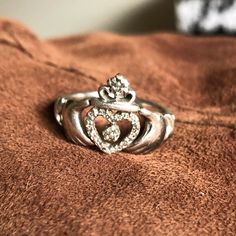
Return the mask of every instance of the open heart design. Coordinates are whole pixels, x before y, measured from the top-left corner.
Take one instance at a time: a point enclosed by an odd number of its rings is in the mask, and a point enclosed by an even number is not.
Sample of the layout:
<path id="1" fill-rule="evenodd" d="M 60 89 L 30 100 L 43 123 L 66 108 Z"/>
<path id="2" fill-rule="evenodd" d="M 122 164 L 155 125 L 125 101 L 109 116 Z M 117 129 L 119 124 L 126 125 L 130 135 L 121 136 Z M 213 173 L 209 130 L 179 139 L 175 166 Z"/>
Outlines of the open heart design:
<path id="1" fill-rule="evenodd" d="M 120 151 L 130 146 L 137 137 L 140 131 L 140 122 L 138 116 L 134 113 L 130 112 L 126 112 L 120 111 L 115 113 L 110 109 L 106 109 L 94 107 L 88 113 L 85 119 L 85 125 L 87 133 L 91 140 L 103 151 L 110 154 L 115 152 Z M 131 123 L 132 127 L 130 133 L 122 140 L 118 142 L 117 141 L 119 138 L 121 133 L 117 122 L 121 121 L 123 120 L 127 120 Z M 95 119 L 99 116 L 101 116 L 107 120 L 110 124 L 102 133 L 102 135 L 99 134 L 95 124 Z"/>

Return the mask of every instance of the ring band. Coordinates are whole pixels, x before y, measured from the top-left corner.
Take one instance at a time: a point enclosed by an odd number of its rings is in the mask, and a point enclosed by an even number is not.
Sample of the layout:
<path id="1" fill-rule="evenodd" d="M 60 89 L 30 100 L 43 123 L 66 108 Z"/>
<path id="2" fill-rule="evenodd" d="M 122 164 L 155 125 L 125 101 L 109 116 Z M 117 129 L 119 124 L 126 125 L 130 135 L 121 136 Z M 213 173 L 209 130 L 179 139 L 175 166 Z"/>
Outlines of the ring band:
<path id="1" fill-rule="evenodd" d="M 64 95 L 58 98 L 54 105 L 54 115 L 59 125 L 63 126 L 67 137 L 72 141 L 78 144 L 86 146 L 92 146 L 96 145 L 99 149 L 108 154 L 118 152 L 123 150 L 129 152 L 137 154 L 150 152 L 156 148 L 173 133 L 175 117 L 169 110 L 157 103 L 136 97 L 135 91 L 129 86 L 129 82 L 120 73 L 108 80 L 106 85 L 101 86 L 97 91 L 72 93 Z M 105 127 L 99 127 L 105 122 Z"/>

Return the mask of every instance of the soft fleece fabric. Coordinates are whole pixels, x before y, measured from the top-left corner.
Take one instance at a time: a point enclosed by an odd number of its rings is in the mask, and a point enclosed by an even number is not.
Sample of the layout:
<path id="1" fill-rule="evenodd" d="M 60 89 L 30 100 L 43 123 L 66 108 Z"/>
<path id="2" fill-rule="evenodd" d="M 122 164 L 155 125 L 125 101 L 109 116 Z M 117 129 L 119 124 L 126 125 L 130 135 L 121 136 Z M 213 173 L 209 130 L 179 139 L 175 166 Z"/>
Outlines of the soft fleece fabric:
<path id="1" fill-rule="evenodd" d="M 236 37 L 194 37 L 165 33 L 161 33 L 138 36 L 125 36 L 108 33 L 99 33 L 44 41 L 40 39 L 19 23 L 4 19 L 0 19 L 0 197 L 0 235 L 70 235 L 235 235 L 236 231 L 236 47 Z M 106 155 L 94 149 L 79 146 L 67 141 L 61 129 L 55 122 L 52 105 L 57 96 L 67 92 L 89 90 L 94 90 L 117 72 L 123 73 L 140 96 L 165 104 L 173 111 L 177 118 L 174 135 L 157 150 L 147 155 L 135 155 L 124 153 Z"/>

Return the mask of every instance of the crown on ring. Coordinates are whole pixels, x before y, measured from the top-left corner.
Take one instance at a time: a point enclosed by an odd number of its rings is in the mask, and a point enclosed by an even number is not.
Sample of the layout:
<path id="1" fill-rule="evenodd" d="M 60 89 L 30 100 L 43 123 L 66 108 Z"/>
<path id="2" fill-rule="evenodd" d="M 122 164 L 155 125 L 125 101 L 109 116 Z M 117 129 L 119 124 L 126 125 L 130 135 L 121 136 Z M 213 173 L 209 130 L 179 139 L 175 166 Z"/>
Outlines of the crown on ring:
<path id="1" fill-rule="evenodd" d="M 121 74 L 117 74 L 117 75 L 113 77 L 108 80 L 106 85 L 101 86 L 98 90 L 98 91 L 100 98 L 101 99 L 105 102 L 126 102 L 131 103 L 135 100 L 136 96 L 135 91 L 130 88 L 128 80 L 122 75 Z"/>

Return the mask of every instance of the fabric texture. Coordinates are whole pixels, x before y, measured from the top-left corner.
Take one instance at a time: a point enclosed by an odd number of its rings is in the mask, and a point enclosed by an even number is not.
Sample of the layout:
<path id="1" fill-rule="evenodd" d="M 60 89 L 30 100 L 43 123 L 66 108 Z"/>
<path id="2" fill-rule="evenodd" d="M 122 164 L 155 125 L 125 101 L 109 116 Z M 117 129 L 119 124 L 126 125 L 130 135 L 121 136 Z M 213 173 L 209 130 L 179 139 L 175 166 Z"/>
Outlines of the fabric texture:
<path id="1" fill-rule="evenodd" d="M 109 33 L 99 33 L 49 40 L 41 40 L 19 23 L 5 19 L 0 20 L 0 92 L 1 96 L 0 113 L 0 235 L 155 235 L 235 235 L 236 229 L 236 50 L 236 39 L 232 37 L 195 37 L 166 33 L 130 36 L 126 36 Z M 111 155 L 103 154 L 97 150 L 79 146 L 68 141 L 53 117 L 53 102 L 58 96 L 68 92 L 94 90 L 118 72 L 125 75 L 139 96 L 159 102 L 169 107 L 177 117 L 174 135 L 158 149 L 147 155 L 134 155 L 123 152 Z"/>

